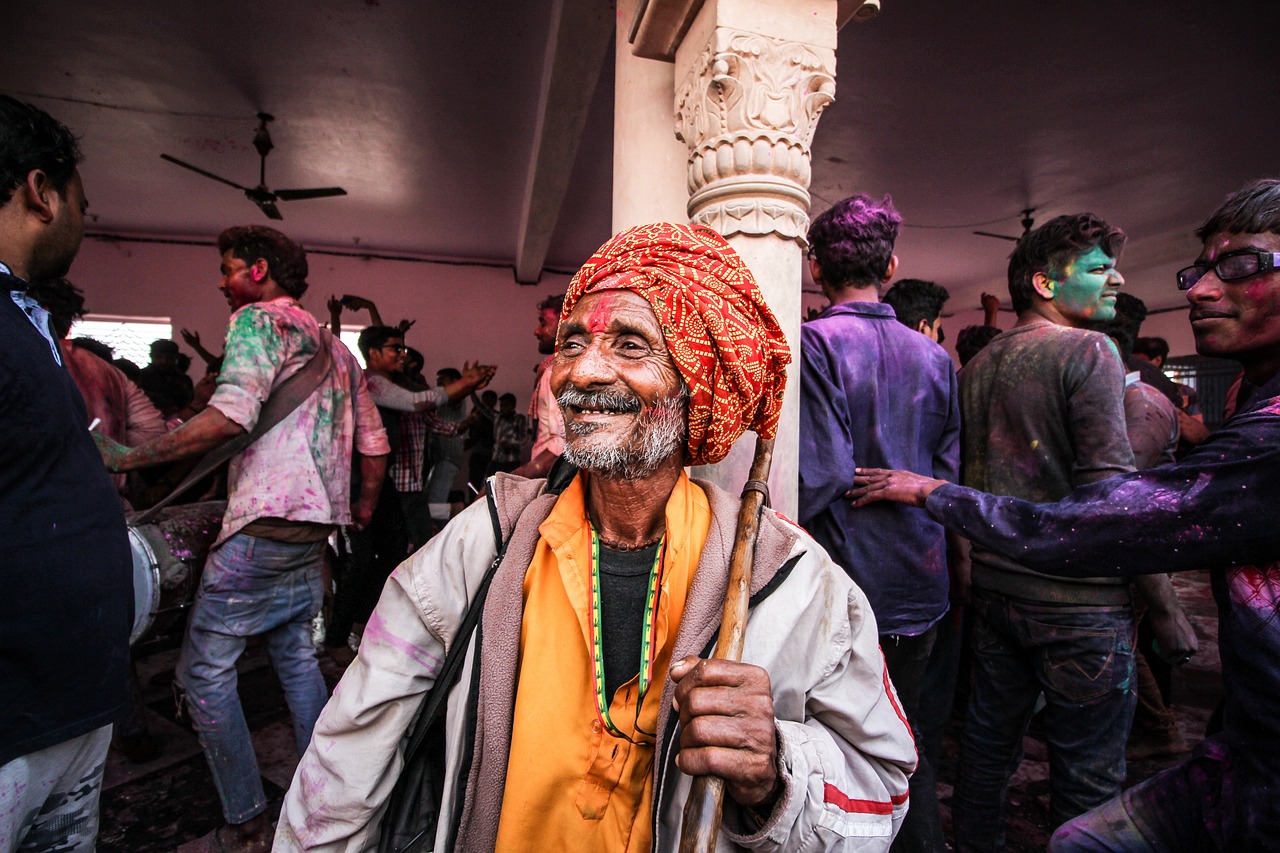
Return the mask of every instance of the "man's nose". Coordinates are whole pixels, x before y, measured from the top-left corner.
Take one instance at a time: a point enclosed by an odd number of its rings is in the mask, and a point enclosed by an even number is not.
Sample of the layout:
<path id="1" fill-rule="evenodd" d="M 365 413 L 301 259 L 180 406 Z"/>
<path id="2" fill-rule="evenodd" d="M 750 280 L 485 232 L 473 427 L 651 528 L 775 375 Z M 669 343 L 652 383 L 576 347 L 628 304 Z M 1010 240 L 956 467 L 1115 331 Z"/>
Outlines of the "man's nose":
<path id="1" fill-rule="evenodd" d="M 1114 287 L 1120 287 L 1124 285 L 1125 280 L 1121 273 L 1117 270 L 1114 269 L 1110 272 L 1108 284 Z"/>
<path id="2" fill-rule="evenodd" d="M 1186 291 L 1186 297 L 1189 303 L 1212 302 L 1221 299 L 1223 292 L 1223 285 L 1215 270 L 1210 268 L 1197 280 L 1193 286 Z"/>
<path id="3" fill-rule="evenodd" d="M 587 346 L 577 357 L 572 360 L 569 375 L 571 380 L 579 387 L 613 382 L 617 375 L 612 360 L 606 353 L 602 345 L 594 343 Z"/>

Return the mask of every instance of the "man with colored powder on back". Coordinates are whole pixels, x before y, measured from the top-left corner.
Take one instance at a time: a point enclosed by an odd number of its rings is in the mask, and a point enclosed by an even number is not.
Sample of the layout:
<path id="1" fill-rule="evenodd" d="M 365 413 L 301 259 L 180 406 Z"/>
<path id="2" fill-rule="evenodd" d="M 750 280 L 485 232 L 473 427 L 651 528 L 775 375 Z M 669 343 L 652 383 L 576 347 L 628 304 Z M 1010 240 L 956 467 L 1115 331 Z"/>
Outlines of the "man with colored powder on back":
<path id="1" fill-rule="evenodd" d="M 1125 770 L 1125 744 L 1134 711 L 1134 623 L 1130 587 L 1125 579 L 1100 577 L 1066 580 L 1042 576 L 1018 561 L 975 545 L 971 552 L 971 598 L 974 614 L 974 673 L 953 808 L 958 849 L 984 851 L 1002 846 L 1002 811 L 1008 780 L 1021 759 L 1023 734 L 1039 694 L 1046 699 L 1045 732 L 1050 756 L 1051 823 L 1056 826 L 1118 794 Z M 963 424 L 963 482 L 976 489 L 1042 502 L 1061 499 L 1074 487 L 1132 471 L 1134 459 L 1127 437 L 1123 403 L 1125 369 L 1110 338 L 1087 327 L 1114 318 L 1116 293 L 1124 281 L 1116 266 L 1126 235 L 1091 214 L 1058 216 L 1022 237 L 1010 257 L 1007 280 L 1018 322 L 977 354 L 960 373 Z M 1176 657 L 1193 647 L 1194 634 L 1182 614 L 1167 578 L 1145 577 L 1139 584 L 1151 608 L 1153 626 L 1166 649 Z"/>
<path id="2" fill-rule="evenodd" d="M 1196 232 L 1204 247 L 1194 263 L 1178 272 L 1176 281 L 1190 303 L 1190 321 L 1199 354 L 1241 362 L 1247 382 L 1256 389 L 1220 429 L 1179 462 L 1079 487 L 1061 502 L 1037 504 L 978 492 L 900 471 L 859 470 L 855 501 L 894 500 L 924 507 L 933 517 L 992 551 L 1013 555 L 1038 571 L 1069 577 L 1208 569 L 1218 612 L 1224 695 L 1223 732 L 1204 741 L 1188 761 L 1152 778 L 1060 828 L 1050 843 L 1054 851 L 1273 850 L 1280 835 L 1280 566 L 1280 527 L 1274 522 L 1280 487 L 1280 179 L 1256 181 L 1229 196 Z"/>
<path id="3" fill-rule="evenodd" d="M 73 133 L 41 109 L 0 95 L 0 279 L 7 294 L 0 296 L 0 589 L 0 850 L 94 851 L 98 831 L 100 790 L 113 723 L 128 704 L 128 639 L 133 615 L 130 553 L 122 506 L 93 446 L 85 404 L 66 367 L 47 312 L 26 292 L 33 281 L 65 276 L 83 239 L 86 198 L 77 167 L 82 157 Z"/>
<path id="4" fill-rule="evenodd" d="M 877 618 L 880 645 L 903 710 L 920 742 L 920 707 L 945 699 L 921 694 L 939 623 L 949 610 L 948 552 L 944 528 L 917 510 L 891 505 L 855 511 L 843 497 L 853 483 L 854 466 L 894 458 L 892 465 L 954 481 L 958 476 L 960 420 L 955 370 L 950 358 L 936 342 L 937 316 L 898 318 L 892 305 L 879 301 L 879 286 L 891 280 L 899 264 L 893 249 L 902 219 L 887 196 L 878 202 L 862 193 L 839 202 L 814 220 L 808 232 L 811 274 L 832 304 L 816 318 L 802 325 L 799 499 L 799 521 L 867 595 Z M 911 807 L 893 850 L 945 853 L 934 769 L 923 754 L 911 781 Z"/>
<path id="5" fill-rule="evenodd" d="M 776 431 L 789 352 L 783 334 L 742 260 L 719 234 L 701 227 L 661 224 L 635 227 L 609 240 L 576 274 L 565 297 L 550 380 L 568 427 L 565 457 L 547 481 L 495 474 L 487 501 L 477 501 L 392 575 L 351 667 L 321 717 L 282 809 L 274 850 L 370 850 L 398 771 L 405 731 L 434 685 L 447 649 L 461 642 L 469 662 L 448 695 L 441 808 L 432 850 L 629 852 L 675 850 L 692 776 L 716 775 L 727 785 L 718 850 L 886 850 L 902 817 L 915 749 L 889 688 L 867 599 L 805 532 L 766 509 L 759 524 L 743 662 L 707 660 L 720 623 L 740 501 L 683 473 L 685 465 L 719 462 L 745 429 L 770 437 Z M 495 557 L 499 557 L 476 634 L 459 638 L 459 626 Z"/>
<path id="6" fill-rule="evenodd" d="M 266 399 L 279 384 L 305 367 L 322 347 L 328 347 L 331 363 L 319 385 L 304 401 L 229 462 L 227 511 L 203 572 L 175 678 L 212 771 L 227 824 L 181 850 L 257 853 L 269 849 L 271 836 L 266 797 L 237 689 L 236 664 L 249 636 L 261 634 L 288 701 L 299 753 L 305 750 L 327 693 L 311 640 L 311 624 L 322 603 L 322 571 L 326 540 L 336 525 L 369 523 L 384 476 L 389 443 L 357 362 L 341 342 L 321 332 L 317 321 L 298 301 L 308 288 L 305 251 L 279 232 L 259 225 L 225 229 L 218 237 L 222 277 L 219 286 L 232 310 L 221 373 L 208 407 L 169 434 L 131 450 L 99 438 L 103 457 L 112 471 L 126 471 L 203 454 L 255 427 Z M 359 496 L 350 500 L 353 450 L 361 454 Z"/>

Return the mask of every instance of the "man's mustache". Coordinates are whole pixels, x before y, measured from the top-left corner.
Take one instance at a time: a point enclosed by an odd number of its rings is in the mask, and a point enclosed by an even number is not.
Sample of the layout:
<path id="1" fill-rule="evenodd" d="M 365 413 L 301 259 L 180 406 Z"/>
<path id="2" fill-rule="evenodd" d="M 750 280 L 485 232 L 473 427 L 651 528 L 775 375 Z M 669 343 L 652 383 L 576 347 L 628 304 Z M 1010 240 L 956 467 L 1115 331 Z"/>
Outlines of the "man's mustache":
<path id="1" fill-rule="evenodd" d="M 557 398 L 557 402 L 562 409 L 570 407 L 589 410 L 612 411 L 623 413 L 639 413 L 644 405 L 638 396 L 615 390 L 590 392 L 570 387 L 566 387 Z"/>

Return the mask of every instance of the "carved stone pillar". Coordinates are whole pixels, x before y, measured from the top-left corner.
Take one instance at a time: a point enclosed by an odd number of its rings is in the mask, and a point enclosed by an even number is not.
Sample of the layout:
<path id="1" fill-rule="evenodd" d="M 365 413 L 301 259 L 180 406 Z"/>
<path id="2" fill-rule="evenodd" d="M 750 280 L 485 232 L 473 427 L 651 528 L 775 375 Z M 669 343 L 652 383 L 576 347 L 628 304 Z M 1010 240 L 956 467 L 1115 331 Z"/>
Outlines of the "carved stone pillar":
<path id="1" fill-rule="evenodd" d="M 821 110 L 835 99 L 834 50 L 719 26 L 693 64 L 677 94 L 677 136 L 689 146 L 689 215 L 692 222 L 709 226 L 727 237 L 738 234 L 769 235 L 802 242 L 808 227 L 811 144 Z"/>
<path id="2" fill-rule="evenodd" d="M 822 109 L 835 98 L 836 1 L 828 0 L 706 0 L 676 52 L 676 129 L 688 148 L 688 217 L 723 234 L 744 257 L 792 344 L 793 359 L 770 480 L 774 506 L 793 518 L 797 512 L 798 475 L 799 347 L 801 268 L 810 201 L 811 143 Z M 700 467 L 695 473 L 736 493 L 746 479 L 754 442 L 744 441 L 720 465 Z"/>

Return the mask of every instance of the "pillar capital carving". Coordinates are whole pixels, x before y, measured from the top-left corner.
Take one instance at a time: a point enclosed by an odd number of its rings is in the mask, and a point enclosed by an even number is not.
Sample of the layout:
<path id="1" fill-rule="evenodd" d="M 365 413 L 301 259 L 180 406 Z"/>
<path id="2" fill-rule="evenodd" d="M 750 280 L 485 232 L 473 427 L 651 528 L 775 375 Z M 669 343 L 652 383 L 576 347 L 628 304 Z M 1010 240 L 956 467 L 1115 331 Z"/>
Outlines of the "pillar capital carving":
<path id="1" fill-rule="evenodd" d="M 834 100 L 835 50 L 719 26 L 693 63 L 676 96 L 676 135 L 689 146 L 689 219 L 707 225 L 722 234 L 777 235 L 802 241 L 808 226 L 811 144 L 822 109 Z"/>

